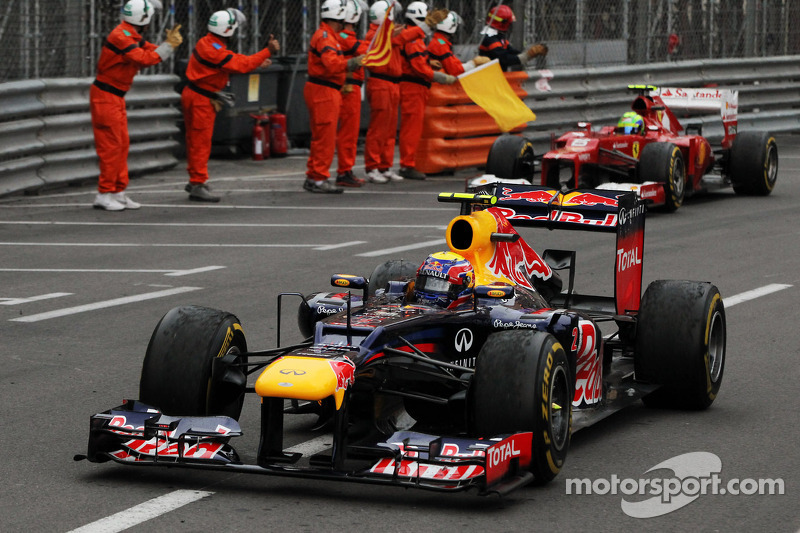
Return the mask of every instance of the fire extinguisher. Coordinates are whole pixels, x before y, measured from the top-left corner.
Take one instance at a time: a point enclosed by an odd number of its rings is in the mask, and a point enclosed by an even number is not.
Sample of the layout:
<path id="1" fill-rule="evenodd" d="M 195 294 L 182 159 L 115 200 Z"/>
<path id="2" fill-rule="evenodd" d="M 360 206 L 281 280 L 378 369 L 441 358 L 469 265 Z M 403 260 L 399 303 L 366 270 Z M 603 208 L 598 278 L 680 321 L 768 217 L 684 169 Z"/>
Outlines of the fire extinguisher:
<path id="1" fill-rule="evenodd" d="M 269 115 L 270 129 L 270 139 L 271 155 L 274 157 L 283 157 L 287 155 L 288 151 L 288 138 L 286 126 L 286 115 L 281 113 L 276 112 Z"/>
<path id="2" fill-rule="evenodd" d="M 250 114 L 255 121 L 252 132 L 252 160 L 262 160 L 269 157 L 270 153 L 270 143 L 268 127 L 269 127 L 269 115 L 264 114 L 260 115 Z"/>

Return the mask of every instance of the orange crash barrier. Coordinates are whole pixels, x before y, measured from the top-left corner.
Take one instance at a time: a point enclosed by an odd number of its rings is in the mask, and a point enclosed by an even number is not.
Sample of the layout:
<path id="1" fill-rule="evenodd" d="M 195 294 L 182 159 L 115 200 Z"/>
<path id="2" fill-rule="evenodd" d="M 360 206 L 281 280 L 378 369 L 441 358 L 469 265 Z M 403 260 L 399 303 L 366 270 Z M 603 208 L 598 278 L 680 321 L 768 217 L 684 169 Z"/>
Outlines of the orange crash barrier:
<path id="1" fill-rule="evenodd" d="M 433 84 L 424 117 L 422 138 L 416 154 L 416 169 L 424 173 L 432 174 L 466 168 L 483 166 L 486 162 L 489 151 L 495 139 L 502 133 L 493 118 L 471 101 L 460 85 L 457 83 L 449 86 L 438 84 Z M 529 96 L 520 85 L 529 78 L 527 72 L 509 72 L 504 74 L 514 91 L 522 100 Z M 525 125 L 521 125 L 514 132 L 524 131 Z"/>

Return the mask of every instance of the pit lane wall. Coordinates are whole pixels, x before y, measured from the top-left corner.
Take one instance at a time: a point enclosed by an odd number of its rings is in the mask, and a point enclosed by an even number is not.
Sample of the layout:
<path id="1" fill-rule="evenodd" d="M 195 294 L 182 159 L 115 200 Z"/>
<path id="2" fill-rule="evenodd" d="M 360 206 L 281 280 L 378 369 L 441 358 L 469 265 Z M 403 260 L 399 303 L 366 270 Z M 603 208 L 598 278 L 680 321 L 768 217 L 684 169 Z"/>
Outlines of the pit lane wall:
<path id="1" fill-rule="evenodd" d="M 536 120 L 515 130 L 532 140 L 539 154 L 549 148 L 552 136 L 576 129 L 577 122 L 591 122 L 594 128 L 616 124 L 620 116 L 629 109 L 635 95 L 627 91 L 628 84 L 644 84 L 673 87 L 711 87 L 726 88 L 739 91 L 739 130 L 763 129 L 775 133 L 800 131 L 800 55 L 784 57 L 698 61 L 592 68 L 554 69 L 550 71 L 532 70 L 505 74 L 512 88 L 536 114 Z M 493 142 L 501 132 L 492 118 L 472 103 L 458 84 L 447 86 L 434 84 L 426 111 L 422 140 L 418 149 L 416 165 L 420 171 L 431 174 L 483 165 Z M 713 140 L 722 138 L 722 124 L 718 114 L 703 117 L 679 118 L 683 125 L 700 125 L 705 136 Z"/>
<path id="2" fill-rule="evenodd" d="M 58 78 L 17 81 L 0 84 L 0 196 L 21 192 L 33 193 L 51 187 L 97 178 L 99 174 L 89 111 L 89 88 L 94 78 Z M 129 132 L 131 143 L 128 161 L 130 174 L 134 175 L 173 167 L 179 162 L 175 155 L 179 146 L 180 97 L 172 88 L 180 79 L 173 75 L 136 76 L 133 86 L 126 96 Z"/>

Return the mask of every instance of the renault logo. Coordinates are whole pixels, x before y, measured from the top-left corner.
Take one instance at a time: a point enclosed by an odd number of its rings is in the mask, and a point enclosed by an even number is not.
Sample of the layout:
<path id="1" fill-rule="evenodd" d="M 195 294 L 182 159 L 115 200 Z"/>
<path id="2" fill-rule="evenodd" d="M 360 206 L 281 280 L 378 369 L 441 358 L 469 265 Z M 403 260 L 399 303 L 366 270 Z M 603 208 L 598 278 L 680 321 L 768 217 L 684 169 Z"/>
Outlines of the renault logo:
<path id="1" fill-rule="evenodd" d="M 469 328 L 463 328 L 456 333 L 455 338 L 455 348 L 457 352 L 464 352 L 468 351 L 471 347 L 473 342 L 473 334 Z"/>

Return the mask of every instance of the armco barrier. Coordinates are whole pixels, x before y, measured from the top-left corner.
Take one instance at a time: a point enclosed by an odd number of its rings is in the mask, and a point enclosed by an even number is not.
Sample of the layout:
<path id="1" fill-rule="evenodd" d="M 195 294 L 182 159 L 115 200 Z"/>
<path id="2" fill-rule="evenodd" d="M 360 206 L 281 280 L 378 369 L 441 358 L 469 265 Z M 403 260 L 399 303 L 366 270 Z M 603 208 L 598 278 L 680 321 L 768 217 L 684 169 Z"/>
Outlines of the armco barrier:
<path id="1" fill-rule="evenodd" d="M 541 76 L 539 71 L 518 72 L 505 74 L 515 91 L 536 114 L 538 119 L 517 131 L 533 141 L 538 151 L 549 147 L 552 136 L 574 129 L 578 121 L 591 122 L 594 127 L 614 124 L 622 113 L 629 110 L 633 97 L 626 89 L 629 84 L 646 84 L 675 87 L 712 87 L 727 88 L 739 91 L 739 129 L 765 129 L 774 133 L 800 131 L 800 55 L 769 58 L 681 62 L 628 66 L 553 70 L 549 81 L 550 91 L 543 92 L 535 87 Z M 434 84 L 425 114 L 424 131 L 417 153 L 417 169 L 428 174 L 482 166 L 495 139 L 501 132 L 490 117 L 471 103 L 459 84 L 448 86 Z M 721 136 L 721 121 L 710 116 L 682 119 L 684 123 L 702 124 L 704 135 L 711 137 Z"/>
<path id="2" fill-rule="evenodd" d="M 0 196 L 21 192 L 34 192 L 48 187 L 95 178 L 99 175 L 89 110 L 88 94 L 92 78 L 30 80 L 0 84 Z M 179 96 L 173 89 L 179 78 L 172 75 L 136 76 L 132 89 L 126 96 L 129 132 L 131 141 L 128 163 L 131 175 L 173 167 L 178 162 L 174 154 L 179 146 L 177 139 L 180 114 L 178 107 Z"/>

